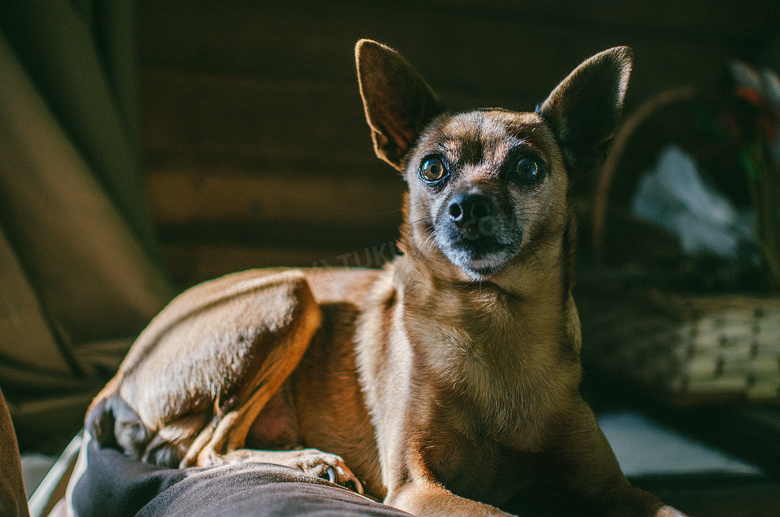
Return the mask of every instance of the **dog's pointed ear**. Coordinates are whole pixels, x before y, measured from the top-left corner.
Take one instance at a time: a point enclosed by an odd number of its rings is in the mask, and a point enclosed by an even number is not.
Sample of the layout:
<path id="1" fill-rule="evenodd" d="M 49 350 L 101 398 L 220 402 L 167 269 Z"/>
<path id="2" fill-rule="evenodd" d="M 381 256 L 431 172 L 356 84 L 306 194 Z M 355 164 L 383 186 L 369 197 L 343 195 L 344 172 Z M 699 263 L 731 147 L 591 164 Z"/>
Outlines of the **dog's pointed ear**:
<path id="1" fill-rule="evenodd" d="M 537 110 L 553 129 L 570 170 L 577 172 L 584 171 L 599 165 L 603 159 L 620 118 L 633 60 L 632 50 L 627 47 L 617 47 L 597 54 L 582 63 L 565 79 L 556 88 Z"/>
<path id="2" fill-rule="evenodd" d="M 371 129 L 376 155 L 397 169 L 402 170 L 404 157 L 423 130 L 443 109 L 436 95 L 415 70 L 395 51 L 388 47 L 374 41 L 363 39 L 356 44 L 356 63 L 360 90 L 368 123 Z"/>

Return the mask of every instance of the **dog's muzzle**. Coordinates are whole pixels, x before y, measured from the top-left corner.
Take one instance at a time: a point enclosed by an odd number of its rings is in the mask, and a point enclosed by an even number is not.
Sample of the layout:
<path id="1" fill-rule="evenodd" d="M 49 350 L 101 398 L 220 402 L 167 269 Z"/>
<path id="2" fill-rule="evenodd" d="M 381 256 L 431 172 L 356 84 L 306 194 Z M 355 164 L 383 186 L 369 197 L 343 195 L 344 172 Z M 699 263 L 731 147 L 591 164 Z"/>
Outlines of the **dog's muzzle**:
<path id="1" fill-rule="evenodd" d="M 512 236 L 507 230 L 507 219 L 497 208 L 492 197 L 481 193 L 461 193 L 454 196 L 446 207 L 445 218 L 439 222 L 444 224 L 437 233 L 437 240 L 442 250 L 452 263 L 461 268 L 474 279 L 481 278 L 496 273 L 509 260 L 516 250 Z"/>
<path id="2" fill-rule="evenodd" d="M 475 241 L 481 238 L 492 237 L 496 232 L 496 211 L 492 201 L 489 197 L 482 194 L 459 194 L 453 198 L 448 207 L 448 213 L 451 220 L 464 238 L 470 241 Z"/>

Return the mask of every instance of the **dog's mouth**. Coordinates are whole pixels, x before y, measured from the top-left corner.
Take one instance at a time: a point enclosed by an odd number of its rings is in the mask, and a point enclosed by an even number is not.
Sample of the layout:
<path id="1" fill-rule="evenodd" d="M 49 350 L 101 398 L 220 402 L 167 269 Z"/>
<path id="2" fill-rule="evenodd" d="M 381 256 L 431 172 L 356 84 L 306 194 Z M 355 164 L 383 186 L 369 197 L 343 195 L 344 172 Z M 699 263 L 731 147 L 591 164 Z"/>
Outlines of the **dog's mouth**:
<path id="1" fill-rule="evenodd" d="M 437 231 L 437 243 L 447 258 L 456 266 L 460 268 L 470 277 L 475 280 L 482 280 L 498 273 L 511 259 L 517 253 L 519 246 L 515 243 L 521 240 L 514 235 L 508 236 L 498 221 L 494 220 L 475 223 L 474 230 L 468 227 L 460 228 L 450 224 L 442 231 Z"/>

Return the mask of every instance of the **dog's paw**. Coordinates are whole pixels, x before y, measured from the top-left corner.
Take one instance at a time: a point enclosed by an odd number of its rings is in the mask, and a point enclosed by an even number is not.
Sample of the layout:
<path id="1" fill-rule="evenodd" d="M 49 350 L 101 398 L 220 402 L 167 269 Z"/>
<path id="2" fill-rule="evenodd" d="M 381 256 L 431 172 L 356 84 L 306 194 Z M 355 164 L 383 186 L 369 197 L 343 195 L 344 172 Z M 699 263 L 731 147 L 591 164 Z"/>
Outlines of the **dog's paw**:
<path id="1" fill-rule="evenodd" d="M 328 481 L 363 494 L 363 488 L 361 483 L 346 465 L 340 456 L 332 454 L 326 453 L 316 449 L 301 449 L 291 451 L 293 462 L 293 466 L 298 468 L 308 474 Z"/>
<path id="2" fill-rule="evenodd" d="M 686 517 L 686 515 L 670 506 L 664 506 L 657 511 L 654 517 Z"/>

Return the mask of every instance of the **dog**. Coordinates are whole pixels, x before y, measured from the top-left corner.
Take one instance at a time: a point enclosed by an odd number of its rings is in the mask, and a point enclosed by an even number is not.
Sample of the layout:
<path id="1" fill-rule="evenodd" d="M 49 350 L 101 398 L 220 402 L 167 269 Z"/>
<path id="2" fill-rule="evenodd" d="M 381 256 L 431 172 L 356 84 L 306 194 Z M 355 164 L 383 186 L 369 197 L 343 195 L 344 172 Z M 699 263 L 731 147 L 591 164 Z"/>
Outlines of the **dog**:
<path id="1" fill-rule="evenodd" d="M 92 403 L 86 418 L 87 429 L 99 443 L 153 464 L 187 467 L 258 461 L 290 466 L 330 480 L 417 515 L 508 515 L 501 510 L 533 484 L 548 485 L 603 516 L 661 516 L 683 515 L 627 482 L 591 411 L 579 394 L 581 330 L 572 294 L 576 222 L 569 200 L 572 177 L 589 171 L 601 161 L 619 120 L 632 63 L 632 51 L 625 46 L 603 51 L 580 64 L 532 113 L 490 108 L 449 114 L 428 84 L 395 50 L 367 39 L 355 46 L 359 87 L 377 156 L 402 173 L 408 185 L 399 245 L 402 253 L 379 270 L 265 269 L 240 272 L 197 285 L 178 296 L 140 334 L 117 373 Z"/>

